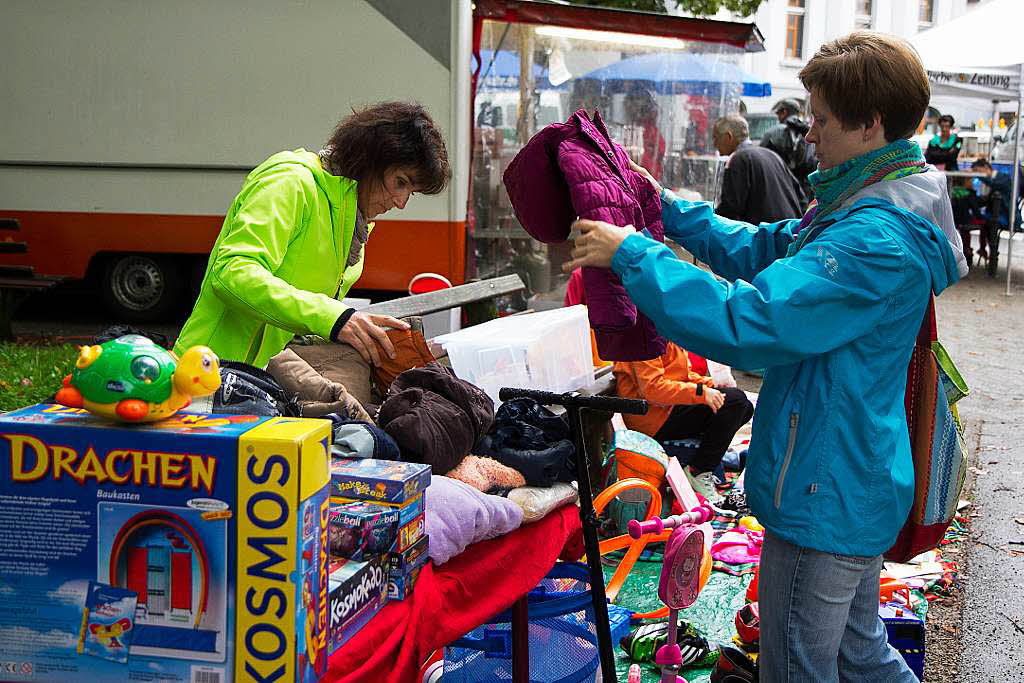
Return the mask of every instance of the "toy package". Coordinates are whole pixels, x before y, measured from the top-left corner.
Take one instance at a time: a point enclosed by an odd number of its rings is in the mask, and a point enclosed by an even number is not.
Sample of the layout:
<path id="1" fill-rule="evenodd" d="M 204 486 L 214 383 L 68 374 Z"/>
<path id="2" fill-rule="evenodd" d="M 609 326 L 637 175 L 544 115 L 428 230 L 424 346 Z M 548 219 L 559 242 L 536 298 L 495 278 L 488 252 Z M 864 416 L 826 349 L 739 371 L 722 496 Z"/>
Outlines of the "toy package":
<path id="1" fill-rule="evenodd" d="M 330 624 L 329 653 L 333 652 L 346 642 L 374 616 L 386 602 L 386 573 L 383 555 L 376 555 L 363 562 L 348 560 L 332 560 L 330 564 L 329 585 Z"/>
<path id="2" fill-rule="evenodd" d="M 349 498 L 379 503 L 391 503 L 404 504 L 423 491 L 430 485 L 431 470 L 429 465 L 388 460 L 333 458 L 331 465 L 331 490 L 330 494 L 332 498 Z"/>
<path id="3" fill-rule="evenodd" d="M 85 653 L 123 663 L 127 662 L 128 652 L 132 636 L 138 595 L 136 592 L 90 581 L 87 589 L 77 650 L 78 654 Z"/>
<path id="4" fill-rule="evenodd" d="M 332 505 L 329 514 L 328 532 L 330 553 L 331 557 L 351 559 L 361 561 L 370 555 L 386 552 L 393 546 L 398 537 L 400 515 L 397 509 L 364 502 L 356 502 L 342 505 Z"/>
<path id="5" fill-rule="evenodd" d="M 428 551 L 429 537 L 425 535 L 404 551 L 392 551 L 387 554 L 386 559 L 388 575 L 387 596 L 388 600 L 403 600 L 410 595 L 420 572 L 429 559 Z"/>
<path id="6" fill-rule="evenodd" d="M 328 606 L 327 549 L 329 423 L 321 420 L 186 414 L 142 425 L 118 425 L 80 409 L 42 404 L 0 416 L 0 562 L 0 661 L 16 663 L 3 671 L 5 681 L 140 681 L 224 683 L 234 680 L 315 681 L 326 671 Z"/>
<path id="7" fill-rule="evenodd" d="M 387 589 L 387 600 L 404 600 L 411 595 L 420 572 L 423 567 L 424 563 L 414 568 L 409 572 L 405 574 L 389 574 Z"/>
<path id="8" fill-rule="evenodd" d="M 373 503 L 373 505 L 383 509 L 396 510 L 399 514 L 399 525 L 403 526 L 424 513 L 426 500 L 427 491 L 424 491 L 401 503 Z M 332 508 L 352 503 L 365 503 L 361 499 L 330 496 L 330 503 Z"/>
<path id="9" fill-rule="evenodd" d="M 422 565 L 429 559 L 428 550 L 429 537 L 424 534 L 420 540 L 412 545 L 407 549 L 403 551 L 394 551 L 387 553 L 387 567 L 390 574 L 405 574 Z"/>

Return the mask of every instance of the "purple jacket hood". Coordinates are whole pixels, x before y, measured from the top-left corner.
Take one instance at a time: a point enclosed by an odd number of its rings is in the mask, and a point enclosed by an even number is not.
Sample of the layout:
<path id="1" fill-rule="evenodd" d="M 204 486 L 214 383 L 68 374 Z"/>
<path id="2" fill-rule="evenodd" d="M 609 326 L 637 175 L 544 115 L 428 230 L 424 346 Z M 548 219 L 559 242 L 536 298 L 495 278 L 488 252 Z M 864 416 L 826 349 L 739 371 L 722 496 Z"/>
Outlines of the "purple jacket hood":
<path id="1" fill-rule="evenodd" d="M 630 169 L 628 156 L 621 146 L 613 142 L 600 115 L 596 111 L 592 121 L 585 111 L 579 109 L 566 123 L 549 125 L 534 136 L 512 161 L 502 177 L 516 215 L 523 228 L 533 237 L 545 243 L 564 242 L 569 236 L 571 224 L 577 217 L 606 221 L 620 226 L 631 225 L 660 241 L 665 236 L 661 220 L 661 203 L 656 191 L 644 177 Z M 604 360 L 649 360 L 665 353 L 665 341 L 658 336 L 652 322 L 637 311 L 618 278 L 610 269 L 583 268 L 583 277 L 591 325 L 595 331 L 599 353 Z"/>

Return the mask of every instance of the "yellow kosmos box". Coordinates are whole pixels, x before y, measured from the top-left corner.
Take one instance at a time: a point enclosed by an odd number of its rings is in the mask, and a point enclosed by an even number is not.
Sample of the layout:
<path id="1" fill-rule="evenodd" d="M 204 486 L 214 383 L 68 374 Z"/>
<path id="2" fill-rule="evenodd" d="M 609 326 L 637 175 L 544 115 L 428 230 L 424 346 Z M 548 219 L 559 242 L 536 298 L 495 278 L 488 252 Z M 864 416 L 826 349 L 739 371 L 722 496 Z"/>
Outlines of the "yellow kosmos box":
<path id="1" fill-rule="evenodd" d="M 223 415 L 179 415 L 157 423 L 127 426 L 108 422 L 80 410 L 42 404 L 0 416 L 0 663 L 3 680 L 60 681 L 130 680 L 199 683 L 238 681 L 315 682 L 326 670 L 328 462 L 330 425 L 322 420 Z"/>

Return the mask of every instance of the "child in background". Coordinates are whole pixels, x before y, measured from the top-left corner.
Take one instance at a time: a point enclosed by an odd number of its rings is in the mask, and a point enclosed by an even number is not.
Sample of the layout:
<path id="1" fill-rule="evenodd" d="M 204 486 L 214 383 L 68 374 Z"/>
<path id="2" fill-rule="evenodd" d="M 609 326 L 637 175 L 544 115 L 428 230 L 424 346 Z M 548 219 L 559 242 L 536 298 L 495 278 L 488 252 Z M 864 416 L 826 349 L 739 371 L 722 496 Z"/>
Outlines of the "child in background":
<path id="1" fill-rule="evenodd" d="M 686 351 L 670 342 L 662 356 L 649 361 L 615 362 L 614 369 L 618 397 L 648 400 L 649 408 L 647 415 L 622 415 L 627 427 L 651 436 L 659 442 L 692 438 L 699 439 L 701 443 L 694 457 L 684 470 L 694 489 L 715 506 L 723 501 L 716 490 L 713 472 L 718 466 L 736 433 L 753 416 L 753 406 L 742 390 L 735 388 L 715 388 L 712 379 L 692 371 Z"/>

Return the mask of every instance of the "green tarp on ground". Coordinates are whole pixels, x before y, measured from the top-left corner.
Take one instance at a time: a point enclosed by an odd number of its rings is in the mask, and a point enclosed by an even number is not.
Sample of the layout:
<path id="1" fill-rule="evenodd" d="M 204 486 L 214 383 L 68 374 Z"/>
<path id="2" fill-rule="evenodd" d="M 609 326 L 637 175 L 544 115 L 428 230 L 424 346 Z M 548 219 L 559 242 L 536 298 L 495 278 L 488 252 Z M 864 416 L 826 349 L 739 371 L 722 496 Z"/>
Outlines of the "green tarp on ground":
<path id="1" fill-rule="evenodd" d="M 693 624 L 712 642 L 730 642 L 735 632 L 734 618 L 737 611 L 745 602 L 745 592 L 752 575 L 738 577 L 714 571 L 694 605 L 682 612 L 683 618 Z M 634 567 L 615 602 L 636 612 L 647 612 L 662 606 L 657 594 L 658 585 L 662 564 L 660 558 L 656 561 L 638 561 Z M 680 673 L 689 683 L 700 683 L 709 681 L 710 669 L 686 669 Z M 617 675 L 620 681 L 625 682 L 631 662 L 616 644 Z M 642 665 L 643 671 L 642 681 L 654 683 L 660 680 L 660 674 L 654 665 Z M 605 567 L 606 581 L 611 578 L 614 567 Z"/>

